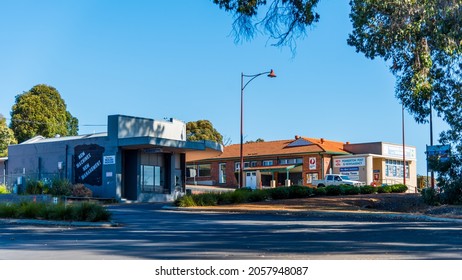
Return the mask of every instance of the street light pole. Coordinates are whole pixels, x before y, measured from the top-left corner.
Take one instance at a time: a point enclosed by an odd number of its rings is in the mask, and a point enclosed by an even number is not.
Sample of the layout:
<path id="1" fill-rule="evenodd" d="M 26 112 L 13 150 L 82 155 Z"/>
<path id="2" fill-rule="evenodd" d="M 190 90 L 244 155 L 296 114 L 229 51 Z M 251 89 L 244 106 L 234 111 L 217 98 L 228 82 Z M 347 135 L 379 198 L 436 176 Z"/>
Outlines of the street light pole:
<path id="1" fill-rule="evenodd" d="M 247 75 L 241 72 L 241 94 L 240 115 L 240 156 L 239 177 L 239 188 L 243 188 L 243 171 L 244 167 L 243 148 L 243 121 L 244 117 L 243 113 L 244 109 L 243 104 L 244 94 L 244 90 L 247 85 L 253 80 L 258 77 L 265 74 L 269 74 L 267 76 L 271 78 L 275 78 L 276 76 L 273 70 L 272 69 L 269 71 L 260 73 L 253 75 Z M 244 82 L 244 78 L 250 78 L 245 84 Z"/>

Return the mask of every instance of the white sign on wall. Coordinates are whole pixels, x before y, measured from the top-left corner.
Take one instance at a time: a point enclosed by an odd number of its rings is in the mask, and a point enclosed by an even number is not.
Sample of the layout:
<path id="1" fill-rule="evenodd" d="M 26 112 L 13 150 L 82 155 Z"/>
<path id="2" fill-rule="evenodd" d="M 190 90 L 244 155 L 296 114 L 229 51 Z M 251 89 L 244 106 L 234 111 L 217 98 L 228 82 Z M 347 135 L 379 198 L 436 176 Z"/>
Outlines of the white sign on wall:
<path id="1" fill-rule="evenodd" d="M 358 158 L 350 158 L 334 159 L 334 167 L 348 167 L 365 166 L 366 162 L 366 161 L 364 157 L 360 157 Z"/>
<path id="2" fill-rule="evenodd" d="M 383 155 L 393 157 L 397 157 L 402 158 L 403 156 L 403 146 L 398 145 L 384 144 L 383 145 Z M 406 159 L 413 160 L 417 159 L 416 158 L 416 149 L 412 147 L 405 147 L 405 155 Z"/>
<path id="3" fill-rule="evenodd" d="M 115 155 L 110 155 L 112 156 L 104 156 L 103 159 L 103 165 L 112 165 L 116 163 L 116 160 Z"/>
<path id="4" fill-rule="evenodd" d="M 309 160 L 309 170 L 316 170 L 316 158 L 314 157 L 310 157 Z"/>

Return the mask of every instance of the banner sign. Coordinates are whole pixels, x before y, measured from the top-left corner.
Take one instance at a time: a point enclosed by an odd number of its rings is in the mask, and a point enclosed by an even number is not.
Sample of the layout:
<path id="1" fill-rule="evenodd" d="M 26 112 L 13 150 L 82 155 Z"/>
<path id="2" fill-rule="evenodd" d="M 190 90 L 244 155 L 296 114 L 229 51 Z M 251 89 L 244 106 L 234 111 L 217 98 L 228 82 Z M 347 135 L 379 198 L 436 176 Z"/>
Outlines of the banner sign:
<path id="1" fill-rule="evenodd" d="M 334 159 L 334 167 L 350 167 L 365 166 L 365 164 L 366 162 L 364 157 L 360 157 L 358 158 L 354 158 L 338 159 Z"/>
<path id="2" fill-rule="evenodd" d="M 95 144 L 89 145 L 80 145 L 75 147 L 74 150 L 75 159 L 74 163 L 75 175 L 75 183 L 81 183 L 96 186 L 102 186 L 102 168 L 104 148 L 100 146 Z"/>

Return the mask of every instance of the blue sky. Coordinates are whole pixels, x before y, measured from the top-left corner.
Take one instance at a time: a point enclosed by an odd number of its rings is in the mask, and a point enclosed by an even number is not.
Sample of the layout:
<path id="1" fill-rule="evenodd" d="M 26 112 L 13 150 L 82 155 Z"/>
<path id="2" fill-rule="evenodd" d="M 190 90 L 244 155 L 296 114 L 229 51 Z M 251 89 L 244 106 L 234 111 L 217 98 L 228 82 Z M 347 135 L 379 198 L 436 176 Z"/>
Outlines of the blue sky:
<path id="1" fill-rule="evenodd" d="M 321 18 L 304 39 L 298 40 L 295 57 L 288 48 L 271 47 L 264 35 L 257 36 L 253 41 L 236 44 L 231 34 L 232 16 L 221 10 L 209 0 L 146 1 L 72 0 L 65 1 L 5 0 L 0 2 L 0 113 L 9 118 L 15 96 L 41 83 L 53 86 L 60 92 L 70 112 L 80 120 L 80 134 L 104 131 L 106 122 L 109 114 L 122 114 L 159 119 L 172 117 L 186 122 L 204 119 L 211 120 L 216 129 L 234 144 L 239 143 L 240 89 L 240 73 L 254 74 L 274 69 L 278 77 L 274 79 L 259 77 L 250 83 L 245 89 L 245 140 L 265 139 L 270 140 L 290 139 L 297 135 L 355 143 L 381 141 L 401 144 L 401 105 L 394 95 L 395 80 L 382 60 L 368 60 L 345 43 L 351 29 L 348 0 L 322 0 L 318 8 Z M 426 174 L 424 146 L 429 143 L 429 125 L 416 124 L 406 112 L 406 144 L 416 146 L 418 153 L 418 174 Z M 447 127 L 442 121 L 434 116 L 434 138 Z"/>

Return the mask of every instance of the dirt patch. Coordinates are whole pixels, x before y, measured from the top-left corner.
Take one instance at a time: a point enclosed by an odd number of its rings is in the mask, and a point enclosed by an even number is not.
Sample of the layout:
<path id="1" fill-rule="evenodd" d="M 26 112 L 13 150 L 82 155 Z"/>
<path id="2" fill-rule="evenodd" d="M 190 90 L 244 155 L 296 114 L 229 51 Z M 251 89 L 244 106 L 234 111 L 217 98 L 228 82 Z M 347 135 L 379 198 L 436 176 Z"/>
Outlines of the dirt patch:
<path id="1" fill-rule="evenodd" d="M 316 196 L 300 199 L 293 199 L 269 201 L 232 205 L 226 205 L 226 208 L 236 209 L 259 210 L 283 210 L 306 211 L 362 211 L 385 212 L 393 212 L 414 214 L 416 213 L 455 218 L 462 218 L 462 206 L 430 206 L 425 204 L 420 194 L 369 194 L 365 195 L 335 196 Z"/>

